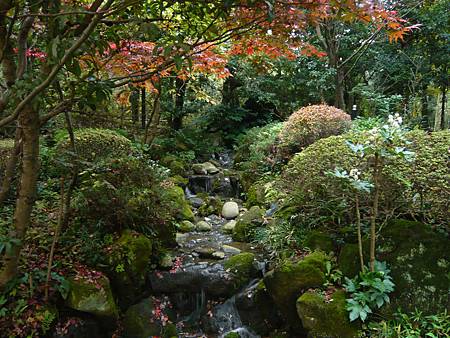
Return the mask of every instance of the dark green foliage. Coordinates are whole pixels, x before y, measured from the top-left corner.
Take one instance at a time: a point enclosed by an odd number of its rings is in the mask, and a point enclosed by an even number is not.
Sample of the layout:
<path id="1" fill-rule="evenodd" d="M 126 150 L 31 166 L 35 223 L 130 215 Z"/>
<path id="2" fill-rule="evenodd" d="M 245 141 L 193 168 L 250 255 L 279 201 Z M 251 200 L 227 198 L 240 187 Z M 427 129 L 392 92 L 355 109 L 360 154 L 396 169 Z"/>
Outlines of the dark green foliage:
<path id="1" fill-rule="evenodd" d="M 267 173 L 278 169 L 276 159 L 276 148 L 278 140 L 278 135 L 283 127 L 283 123 L 277 122 L 261 127 L 257 127 L 250 129 L 239 137 L 236 145 L 235 166 L 241 173 L 241 177 L 244 189 L 248 189 L 250 185 Z"/>
<path id="2" fill-rule="evenodd" d="M 0 140 L 0 178 L 2 173 L 6 166 L 10 153 L 14 146 L 14 140 L 12 139 L 2 139 L 4 140 Z"/>
<path id="3" fill-rule="evenodd" d="M 174 227 L 170 221 L 177 211 L 170 198 L 166 194 L 162 184 L 164 177 L 164 173 L 160 167 L 154 163 L 137 158 L 123 157 L 102 162 L 91 169 L 85 171 L 81 176 L 81 188 L 76 192 L 75 205 L 79 221 L 85 225 L 101 224 L 104 230 L 108 232 L 126 228 L 137 230 L 146 234 L 159 237 L 166 242 L 172 240 Z M 174 186 L 171 182 L 168 186 Z"/>
<path id="4" fill-rule="evenodd" d="M 414 312 L 408 313 L 398 312 L 394 314 L 394 319 L 390 320 L 385 320 L 379 323 L 372 323 L 369 326 L 369 336 L 375 335 L 376 337 L 383 338 L 398 338 L 409 337 L 413 338 L 428 337 L 442 338 L 450 336 L 450 314 L 446 311 L 431 315 L 426 315 L 422 312 L 416 309 Z"/>
<path id="5" fill-rule="evenodd" d="M 349 312 L 350 321 L 355 321 L 357 318 L 364 322 L 367 318 L 369 314 L 373 312 L 376 308 L 380 308 L 384 305 L 390 302 L 389 294 L 394 291 L 395 286 L 390 275 L 390 270 L 386 267 L 386 263 L 375 261 L 375 271 L 363 270 L 353 279 L 346 278 L 344 286 L 350 297 L 347 301 L 347 305 L 346 307 Z"/>
<path id="6" fill-rule="evenodd" d="M 285 217 L 295 216 L 298 226 L 323 226 L 336 228 L 337 225 L 353 224 L 354 220 L 354 201 L 352 197 L 345 196 L 339 182 L 333 177 L 327 176 L 326 172 L 341 168 L 348 171 L 353 168 L 358 168 L 358 158 L 350 149 L 344 141 L 348 140 L 357 141 L 361 136 L 357 133 L 340 136 L 333 136 L 316 142 L 294 157 L 289 163 L 280 181 L 279 185 L 286 196 L 284 204 L 279 213 Z M 415 131 L 407 134 L 407 138 L 410 142 L 407 147 L 416 154 L 414 162 L 395 160 L 387 162 L 382 173 L 381 184 L 380 216 L 388 218 L 397 215 L 413 215 L 428 222 L 443 226 L 446 224 L 447 204 L 449 197 L 448 144 L 450 144 L 450 133 L 446 131 L 435 132 L 430 134 L 422 131 Z M 368 215 L 370 202 L 366 197 L 362 196 L 361 203 L 363 216 Z M 359 168 L 363 173 L 363 179 L 367 174 L 367 168 Z"/>

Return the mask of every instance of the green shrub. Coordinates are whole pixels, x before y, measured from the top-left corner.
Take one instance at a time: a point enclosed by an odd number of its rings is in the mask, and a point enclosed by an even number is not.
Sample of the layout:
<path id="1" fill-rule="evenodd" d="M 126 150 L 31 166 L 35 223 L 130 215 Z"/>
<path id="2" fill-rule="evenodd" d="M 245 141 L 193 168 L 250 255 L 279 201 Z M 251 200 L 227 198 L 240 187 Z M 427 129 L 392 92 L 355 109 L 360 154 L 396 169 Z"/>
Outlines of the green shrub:
<path id="1" fill-rule="evenodd" d="M 286 158 L 290 158 L 294 154 L 302 150 L 309 145 L 322 138 L 343 133 L 350 125 L 350 115 L 339 109 L 331 106 L 323 105 L 313 105 L 302 108 L 293 113 L 285 123 L 280 135 L 281 144 L 280 147 L 281 155 Z"/>
<path id="2" fill-rule="evenodd" d="M 250 129 L 239 137 L 237 142 L 235 158 L 235 167 L 242 172 L 242 177 L 245 189 L 247 190 L 249 186 L 261 177 L 266 173 L 274 170 L 277 163 L 276 160 L 276 147 L 278 140 L 278 136 L 283 127 L 283 123 L 280 122 L 269 124 L 263 127 L 257 127 Z"/>
<path id="3" fill-rule="evenodd" d="M 159 238 L 163 241 L 170 241 L 174 231 L 174 227 L 171 221 L 179 209 L 174 205 L 170 198 L 170 194 L 166 194 L 165 184 L 172 187 L 173 183 L 165 179 L 163 169 L 154 163 L 133 157 L 123 157 L 116 159 L 110 159 L 100 163 L 96 166 L 83 172 L 81 176 L 81 186 L 75 197 L 75 204 L 77 215 L 83 224 L 91 224 L 92 227 L 100 223 L 105 232 L 110 232 L 126 228 L 133 229 Z"/>
<path id="4" fill-rule="evenodd" d="M 0 176 L 5 168 L 9 157 L 10 153 L 14 146 L 14 140 L 12 139 L 2 139 L 4 140 L 0 140 Z"/>
<path id="5" fill-rule="evenodd" d="M 333 136 L 316 142 L 297 155 L 288 163 L 287 167 L 278 184 L 285 195 L 283 206 L 279 213 L 285 217 L 294 216 L 296 223 L 305 226 L 326 226 L 347 225 L 353 223 L 354 207 L 353 198 L 346 196 L 337 180 L 326 173 L 337 168 L 348 170 L 357 167 L 358 161 L 357 157 L 345 142 L 349 139 L 360 142 L 364 142 L 360 134 L 356 133 L 339 136 Z M 450 178 L 448 168 L 448 146 L 450 142 L 450 131 L 441 131 L 429 134 L 423 131 L 408 132 L 407 137 L 411 143 L 406 146 L 415 153 L 415 161 L 407 162 L 394 160 L 386 164 L 381 177 L 380 219 L 384 219 L 401 216 L 418 218 L 427 223 L 445 225 L 448 214 L 448 204 L 450 188 Z M 367 197 L 361 196 L 362 216 L 366 216 L 370 213 Z M 358 168 L 362 171 L 364 176 L 364 168 Z"/>
<path id="6" fill-rule="evenodd" d="M 77 153 L 81 161 L 92 162 L 108 158 L 116 158 L 128 155 L 132 152 L 132 144 L 130 140 L 115 131 L 107 129 L 86 128 L 82 129 L 79 129 L 74 132 Z M 60 158 L 65 158 L 68 153 L 72 153 L 69 138 L 66 132 L 65 132 L 57 136 L 58 140 L 56 146 L 56 161 Z"/>

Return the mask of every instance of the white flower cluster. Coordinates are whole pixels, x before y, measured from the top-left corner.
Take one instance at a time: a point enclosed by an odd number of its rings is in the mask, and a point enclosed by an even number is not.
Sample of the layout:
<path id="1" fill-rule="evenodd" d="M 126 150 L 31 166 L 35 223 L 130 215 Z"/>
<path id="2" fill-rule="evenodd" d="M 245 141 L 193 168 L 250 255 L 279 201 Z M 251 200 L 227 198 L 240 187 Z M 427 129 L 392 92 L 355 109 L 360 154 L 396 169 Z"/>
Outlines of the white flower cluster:
<path id="1" fill-rule="evenodd" d="M 394 115 L 389 115 L 388 117 L 388 121 L 391 126 L 395 128 L 399 128 L 403 121 L 401 116 L 397 113 L 393 116 Z"/>
<path id="2" fill-rule="evenodd" d="M 352 179 L 356 181 L 358 180 L 360 175 L 361 175 L 361 172 L 357 169 L 353 168 L 355 169 L 351 169 L 349 175 Z"/>

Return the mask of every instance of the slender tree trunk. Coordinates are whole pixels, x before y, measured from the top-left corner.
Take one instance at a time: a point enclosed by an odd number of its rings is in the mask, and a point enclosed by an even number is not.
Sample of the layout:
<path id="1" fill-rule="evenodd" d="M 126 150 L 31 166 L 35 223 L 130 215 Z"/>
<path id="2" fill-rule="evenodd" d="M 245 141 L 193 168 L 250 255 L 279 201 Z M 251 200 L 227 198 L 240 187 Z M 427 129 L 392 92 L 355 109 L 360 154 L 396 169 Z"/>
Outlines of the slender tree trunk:
<path id="1" fill-rule="evenodd" d="M 132 91 L 129 100 L 131 108 L 132 118 L 133 123 L 135 124 L 139 122 L 139 99 L 140 93 L 139 95 L 139 90 L 132 88 Z"/>
<path id="2" fill-rule="evenodd" d="M 174 115 L 172 121 L 172 129 L 176 130 L 180 130 L 182 128 L 183 122 L 183 116 L 184 102 L 186 91 L 187 81 L 177 78 L 176 77 L 175 86 L 176 84 L 175 106 L 175 110 Z"/>
<path id="3" fill-rule="evenodd" d="M 10 153 L 4 173 L 1 187 L 0 188 L 0 206 L 3 204 L 7 197 L 11 187 L 17 165 L 21 147 L 21 137 L 20 130 L 17 128 L 15 137 L 14 146 Z"/>
<path id="4" fill-rule="evenodd" d="M 152 115 L 152 117 L 148 124 L 148 125 L 145 138 L 145 143 L 149 145 L 151 145 L 156 136 L 158 127 L 160 122 L 160 95 L 159 93 L 155 99 Z"/>
<path id="5" fill-rule="evenodd" d="M 336 75 L 335 80 L 336 82 L 335 87 L 336 85 L 335 92 L 335 103 L 336 107 L 341 109 L 346 110 L 345 98 L 344 93 L 345 95 L 345 90 L 344 75 L 345 77 L 344 70 L 341 68 L 336 68 Z"/>
<path id="6" fill-rule="evenodd" d="M 38 112 L 29 105 L 23 109 L 19 116 L 19 128 L 21 129 L 23 146 L 22 155 L 22 168 L 18 193 L 14 215 L 14 228 L 10 237 L 20 241 L 19 245 L 14 245 L 11 251 L 4 254 L 2 270 L 0 272 L 0 289 L 3 289 L 9 281 L 13 279 L 16 275 L 20 257 L 20 253 L 27 230 L 30 224 L 31 214 L 36 195 L 36 189 L 39 165 L 39 117 Z"/>
<path id="7" fill-rule="evenodd" d="M 441 108 L 441 120 L 440 125 L 442 130 L 446 129 L 446 123 L 445 119 L 446 115 L 446 103 L 447 99 L 446 96 L 447 88 L 444 84 L 441 89 L 442 93 Z"/>
<path id="8" fill-rule="evenodd" d="M 61 178 L 61 192 L 59 210 L 58 216 L 58 220 L 55 228 L 54 235 L 49 255 L 46 280 L 44 301 L 48 303 L 49 289 L 49 284 L 51 277 L 51 273 L 53 262 L 54 254 L 59 237 L 60 231 L 61 231 L 64 218 L 65 205 L 64 178 Z"/>
<path id="9" fill-rule="evenodd" d="M 147 89 L 143 88 L 141 90 L 141 123 L 142 129 L 145 129 L 146 127 L 147 122 L 146 101 L 146 90 Z"/>
<path id="10" fill-rule="evenodd" d="M 381 165 L 380 161 L 380 157 L 378 153 L 375 154 L 374 163 L 373 179 L 374 185 L 374 191 L 372 211 L 371 218 L 371 223 L 370 230 L 371 234 L 370 241 L 370 269 L 372 272 L 375 271 L 375 262 L 376 240 L 376 222 L 378 215 L 379 191 L 379 178 Z"/>
<path id="11" fill-rule="evenodd" d="M 356 217 L 357 227 L 358 244 L 360 263 L 361 271 L 364 271 L 364 261 L 363 246 L 362 242 L 361 223 L 361 219 L 359 207 L 359 197 L 356 193 L 355 200 Z"/>

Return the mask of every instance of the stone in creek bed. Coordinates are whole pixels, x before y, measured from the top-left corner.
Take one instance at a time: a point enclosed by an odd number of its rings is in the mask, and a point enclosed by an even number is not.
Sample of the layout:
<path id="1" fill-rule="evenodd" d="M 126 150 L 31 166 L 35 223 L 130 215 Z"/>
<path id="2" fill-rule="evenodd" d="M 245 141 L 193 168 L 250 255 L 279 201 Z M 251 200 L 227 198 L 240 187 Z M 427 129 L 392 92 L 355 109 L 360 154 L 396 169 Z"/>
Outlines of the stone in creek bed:
<path id="1" fill-rule="evenodd" d="M 205 221 L 199 221 L 196 225 L 196 230 L 199 231 L 211 231 L 212 229 L 212 225 Z"/>
<path id="2" fill-rule="evenodd" d="M 239 206 L 237 203 L 233 201 L 229 201 L 224 204 L 222 210 L 222 216 L 227 219 L 232 219 L 236 218 L 239 214 Z"/>

